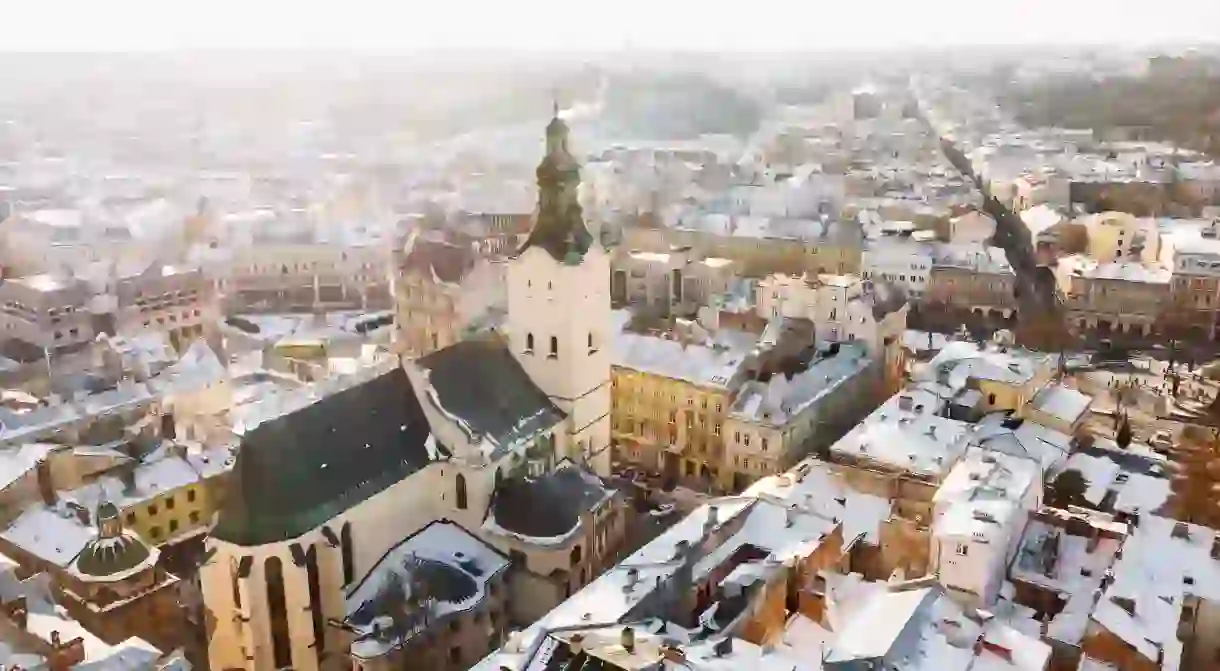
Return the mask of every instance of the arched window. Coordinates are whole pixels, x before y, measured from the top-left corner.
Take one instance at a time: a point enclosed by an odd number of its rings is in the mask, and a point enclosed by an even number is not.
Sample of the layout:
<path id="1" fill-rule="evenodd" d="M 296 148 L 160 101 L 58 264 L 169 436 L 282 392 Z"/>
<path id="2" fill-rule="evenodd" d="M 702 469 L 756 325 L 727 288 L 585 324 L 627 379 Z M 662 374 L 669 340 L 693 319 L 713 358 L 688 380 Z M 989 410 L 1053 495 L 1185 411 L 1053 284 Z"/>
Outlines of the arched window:
<path id="1" fill-rule="evenodd" d="M 582 556 L 581 547 L 578 543 L 572 550 L 570 554 L 570 562 L 573 567 L 577 565 L 581 562 Z"/>
<path id="2" fill-rule="evenodd" d="M 550 349 L 549 356 L 552 358 L 557 358 L 558 354 L 558 340 L 556 336 L 550 336 Z"/>
<path id="3" fill-rule="evenodd" d="M 532 333 L 527 333 L 526 340 L 526 346 L 525 348 L 526 352 L 532 352 L 534 349 L 534 337 Z"/>
<path id="4" fill-rule="evenodd" d="M 317 546 L 311 545 L 306 552 L 305 556 L 309 597 L 309 608 L 311 613 L 314 638 L 314 648 L 320 662 L 325 649 L 325 625 L 323 615 L 320 588 L 320 578 L 317 557 Z"/>
<path id="5" fill-rule="evenodd" d="M 283 669 L 292 667 L 291 645 L 288 620 L 286 610 L 285 590 L 282 571 L 282 563 L 279 557 L 273 556 L 265 560 L 264 567 L 273 658 L 274 668 Z"/>
<path id="6" fill-rule="evenodd" d="M 353 555 L 354 551 L 351 526 L 351 522 L 344 522 L 340 535 L 341 556 L 342 560 L 343 578 L 345 585 L 351 584 L 354 580 L 354 560 Z"/>
<path id="7" fill-rule="evenodd" d="M 456 477 L 456 504 L 458 509 L 463 510 L 467 509 L 468 502 L 467 499 L 467 490 L 465 476 L 459 473 Z"/>

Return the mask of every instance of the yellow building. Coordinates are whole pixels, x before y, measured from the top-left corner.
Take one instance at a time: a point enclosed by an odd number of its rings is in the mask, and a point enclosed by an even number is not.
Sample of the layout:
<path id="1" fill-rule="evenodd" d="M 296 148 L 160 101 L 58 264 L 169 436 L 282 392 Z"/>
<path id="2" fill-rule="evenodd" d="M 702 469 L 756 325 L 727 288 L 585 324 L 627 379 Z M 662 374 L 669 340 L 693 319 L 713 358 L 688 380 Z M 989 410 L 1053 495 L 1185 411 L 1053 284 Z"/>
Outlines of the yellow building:
<path id="1" fill-rule="evenodd" d="M 981 345 L 971 342 L 954 342 L 942 350 L 926 367 L 926 374 L 936 381 L 954 387 L 964 387 L 979 391 L 981 396 L 978 409 L 983 412 L 1020 411 L 1056 374 L 1059 360 L 1056 355 L 994 345 Z"/>
<path id="2" fill-rule="evenodd" d="M 697 483 L 705 487 L 717 481 L 724 459 L 724 419 L 732 400 L 731 390 L 740 382 L 744 364 L 756 338 L 743 332 L 721 331 L 716 341 L 705 339 L 701 343 L 628 332 L 618 333 L 612 370 L 612 443 L 615 447 L 614 458 L 617 462 L 633 464 L 670 480 Z"/>
<path id="3" fill-rule="evenodd" d="M 65 499 L 76 502 L 88 508 L 103 500 L 113 503 L 120 511 L 124 525 L 151 544 L 160 545 L 185 539 L 210 529 L 214 514 L 223 502 L 225 477 L 234 464 L 234 452 L 228 447 L 206 448 L 196 445 L 189 446 L 179 443 L 167 443 L 156 457 L 139 464 L 121 466 L 96 481 L 65 494 Z"/>
<path id="4" fill-rule="evenodd" d="M 875 407 L 884 372 L 882 362 L 870 356 L 863 341 L 833 346 L 811 361 L 806 369 L 791 376 L 776 374 L 766 381 L 752 380 L 742 385 L 729 411 L 725 426 L 725 460 L 719 474 L 722 487 L 729 491 L 742 491 L 760 478 L 784 472 L 806 457 L 827 448 L 840 438 Z"/>

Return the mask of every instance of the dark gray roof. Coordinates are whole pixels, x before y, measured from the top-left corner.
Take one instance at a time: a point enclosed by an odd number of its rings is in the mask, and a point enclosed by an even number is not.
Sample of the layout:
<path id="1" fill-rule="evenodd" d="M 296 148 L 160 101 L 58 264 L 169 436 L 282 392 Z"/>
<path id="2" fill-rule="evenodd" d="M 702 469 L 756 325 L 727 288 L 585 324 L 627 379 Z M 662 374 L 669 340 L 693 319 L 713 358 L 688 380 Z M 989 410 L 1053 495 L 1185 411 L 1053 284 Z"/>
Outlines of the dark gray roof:
<path id="1" fill-rule="evenodd" d="M 124 535 L 113 538 L 95 538 L 86 545 L 77 558 L 76 567 L 78 572 L 85 576 L 101 578 L 116 575 L 139 566 L 149 558 L 150 550 L 139 538 L 132 535 Z"/>
<path id="2" fill-rule="evenodd" d="M 431 461 L 426 443 L 431 431 L 405 370 L 399 368 L 324 398 L 307 407 L 263 423 L 243 437 L 226 499 L 212 536 L 237 545 L 253 546 L 287 540 L 308 532 L 426 466 Z"/>
<path id="3" fill-rule="evenodd" d="M 582 513 L 590 510 L 610 493 L 596 477 L 568 463 L 539 478 L 518 477 L 506 479 L 496 490 L 492 511 L 495 523 L 507 531 L 530 537 L 562 537 L 578 525 Z"/>
<path id="4" fill-rule="evenodd" d="M 446 411 L 466 422 L 473 431 L 499 444 L 495 457 L 515 442 L 530 440 L 540 432 L 548 430 L 567 416 L 550 401 L 549 397 L 536 386 L 499 338 L 492 333 L 480 337 L 462 341 L 417 360 L 416 364 L 429 372 L 429 383 L 435 391 L 439 402 Z"/>
<path id="5" fill-rule="evenodd" d="M 863 296 L 871 305 L 873 315 L 875 319 L 880 320 L 897 311 L 907 304 L 908 298 L 904 290 L 900 286 L 884 281 L 873 281 Z"/>

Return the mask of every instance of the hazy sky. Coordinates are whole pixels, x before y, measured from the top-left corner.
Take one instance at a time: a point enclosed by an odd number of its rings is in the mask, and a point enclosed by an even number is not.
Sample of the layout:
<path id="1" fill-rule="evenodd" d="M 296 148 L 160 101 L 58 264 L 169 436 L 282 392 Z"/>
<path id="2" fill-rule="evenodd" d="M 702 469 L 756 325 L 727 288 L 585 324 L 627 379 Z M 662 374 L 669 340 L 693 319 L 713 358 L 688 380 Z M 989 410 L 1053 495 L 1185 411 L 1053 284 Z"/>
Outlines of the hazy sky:
<path id="1" fill-rule="evenodd" d="M 210 0 L 189 3 L 172 0 L 11 0 L 4 2 L 2 50 L 148 50 L 182 48 L 402 48 L 471 47 L 555 49 L 612 49 L 624 46 L 705 50 L 832 49 L 1000 43 L 1005 44 L 1189 40 L 1220 41 L 1220 0 L 871 0 L 612 0 L 608 3 L 577 0 Z"/>

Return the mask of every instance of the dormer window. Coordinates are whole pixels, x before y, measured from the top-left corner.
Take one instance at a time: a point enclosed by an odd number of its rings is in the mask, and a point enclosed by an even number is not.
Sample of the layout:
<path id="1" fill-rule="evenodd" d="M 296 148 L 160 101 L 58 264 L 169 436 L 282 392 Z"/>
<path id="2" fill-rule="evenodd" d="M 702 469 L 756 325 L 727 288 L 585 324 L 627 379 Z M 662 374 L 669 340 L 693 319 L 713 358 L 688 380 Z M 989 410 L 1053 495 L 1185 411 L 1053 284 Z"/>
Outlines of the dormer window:
<path id="1" fill-rule="evenodd" d="M 558 340 L 556 336 L 551 336 L 550 339 L 549 358 L 558 358 Z"/>

